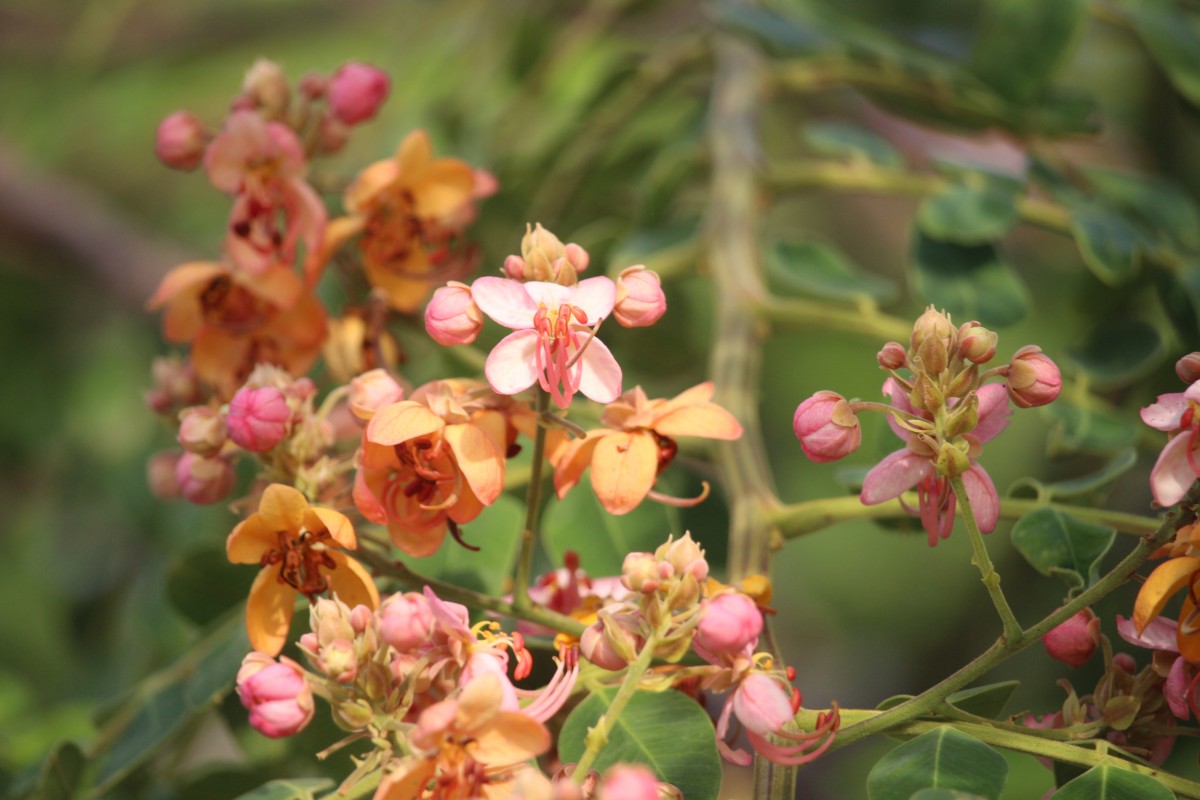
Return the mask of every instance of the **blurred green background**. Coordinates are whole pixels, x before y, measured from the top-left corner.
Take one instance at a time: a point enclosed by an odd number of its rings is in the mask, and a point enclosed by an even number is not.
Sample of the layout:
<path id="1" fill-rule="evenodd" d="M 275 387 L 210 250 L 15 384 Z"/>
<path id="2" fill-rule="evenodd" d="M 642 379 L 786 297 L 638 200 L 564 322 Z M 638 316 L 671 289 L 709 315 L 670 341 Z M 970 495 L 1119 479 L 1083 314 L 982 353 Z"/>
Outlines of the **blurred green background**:
<path id="1" fill-rule="evenodd" d="M 393 90 L 382 114 L 319 172 L 343 177 L 390 152 L 413 127 L 430 129 L 437 151 L 494 171 L 502 186 L 473 228 L 490 273 L 516 248 L 525 223 L 536 221 L 591 250 L 596 271 L 640 261 L 664 273 L 671 310 L 661 326 L 647 331 L 605 330 L 629 377 L 653 395 L 673 394 L 704 379 L 713 332 L 711 267 L 696 236 L 709 199 L 707 132 L 718 6 L 686 2 L 403 2 L 10 0 L 0 7 L 0 191 L 0 509 L 0 786 L 18 787 L 56 742 L 95 742 L 96 715 L 186 650 L 202 626 L 244 593 L 251 575 L 221 563 L 221 546 L 235 519 L 225 510 L 157 502 L 144 485 L 145 458 L 171 444 L 170 433 L 142 406 L 152 357 L 167 350 L 143 301 L 176 262 L 217 255 L 228 205 L 201 176 L 170 172 L 153 158 L 154 130 L 163 115 L 187 107 L 215 126 L 253 60 L 269 56 L 294 78 L 359 59 L 390 72 Z M 1055 86 L 1090 96 L 1098 133 L 1072 135 L 956 119 L 955 95 L 918 52 L 942 66 L 965 63 L 998 25 L 1014 68 L 1041 44 L 988 8 L 1023 5 L 959 0 L 829 0 L 784 7 L 825 31 L 811 47 L 766 35 L 763 48 L 801 61 L 814 51 L 855 66 L 801 93 L 777 83 L 761 111 L 765 167 L 815 151 L 799 132 L 805 123 L 834 120 L 877 131 L 916 169 L 937 170 L 938 158 L 1005 172 L 1036 157 L 1169 176 L 1185 199 L 1200 185 L 1195 63 L 1158 57 L 1121 4 L 1084 4 L 1051 72 Z M 862 523 L 843 525 L 791 542 L 775 559 L 777 630 L 809 706 L 871 707 L 890 694 L 920 691 L 991 643 L 998 629 L 961 533 L 930 551 L 923 533 Z M 1065 356 L 1114 319 L 1142 319 L 1160 335 L 1136 369 L 1097 395 L 1128 413 L 1160 392 L 1178 390 L 1170 364 L 1199 343 L 1184 311 L 1167 312 L 1183 290 L 1152 265 L 1112 283 L 1099 280 L 1071 238 L 1022 225 L 1001 238 L 999 252 L 1023 286 L 1026 314 L 1001 330 L 1000 357 L 1035 341 L 1063 365 L 1072 386 L 1084 375 Z M 787 427 L 796 403 L 822 387 L 870 399 L 878 393 L 877 338 L 779 326 L 767 338 L 761 399 L 762 432 L 781 498 L 790 502 L 844 493 L 835 466 L 810 464 Z M 348 772 L 344 758 L 317 766 L 309 755 L 336 738 L 330 726 L 315 726 L 290 747 L 255 737 L 235 700 L 206 715 L 113 791 L 112 796 L 183 798 L 232 796 L 275 776 Z M 892 287 L 885 309 L 910 320 L 924 304 L 909 258 L 917 196 L 811 189 L 763 191 L 759 212 L 761 239 L 813 240 L 832 247 Z M 985 463 L 1002 493 L 1026 475 L 1052 480 L 1095 471 L 1108 453 L 1063 446 L 1048 460 L 1051 415 L 1026 410 L 987 451 Z M 879 739 L 830 755 L 800 773 L 804 798 L 863 798 L 862 776 L 892 742 Z M 1031 622 L 1060 602 L 1062 586 L 1035 573 L 1009 546 L 1004 522 L 988 540 L 1019 618 Z M 1023 681 L 1008 709 L 1049 712 L 1061 705 L 1064 669 L 1033 647 L 990 677 Z M 1136 432 L 1141 456 L 1103 501 L 1125 511 L 1149 512 L 1146 479 L 1159 438 Z M 415 383 L 454 369 L 411 320 L 396 326 Z M 727 523 L 720 498 L 674 519 L 721 557 Z M 1052 785 L 1050 774 L 1028 757 L 1014 756 L 1006 798 L 1038 797 Z M 855 465 L 866 466 L 899 444 L 879 420 L 870 420 Z M 1195 745 L 1181 740 L 1169 767 L 1198 778 Z M 1099 607 L 1110 637 L 1112 616 L 1130 609 L 1132 586 Z M 691 494 L 701 473 L 682 464 L 672 486 Z M 1071 676 L 1082 694 L 1098 676 L 1094 663 Z M 1029 94 L 1011 101 L 1020 110 L 1055 103 Z M 855 91 L 837 76 L 869 75 Z M 946 125 L 928 124 L 930 99 Z M 735 775 L 723 797 L 746 791 Z"/>

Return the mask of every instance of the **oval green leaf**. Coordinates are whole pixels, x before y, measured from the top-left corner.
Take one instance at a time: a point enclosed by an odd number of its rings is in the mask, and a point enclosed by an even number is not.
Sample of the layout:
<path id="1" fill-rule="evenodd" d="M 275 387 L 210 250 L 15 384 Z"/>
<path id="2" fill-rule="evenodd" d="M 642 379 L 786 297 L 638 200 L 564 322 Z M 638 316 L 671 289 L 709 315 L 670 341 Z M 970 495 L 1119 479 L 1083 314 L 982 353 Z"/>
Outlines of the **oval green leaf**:
<path id="1" fill-rule="evenodd" d="M 766 267 L 779 288 L 797 294 L 833 300 L 852 300 L 866 295 L 884 304 L 896 298 L 896 289 L 892 282 L 882 277 L 863 273 L 839 250 L 818 243 L 779 241 L 770 249 Z"/>
<path id="2" fill-rule="evenodd" d="M 921 231 L 936 239 L 963 245 L 976 245 L 994 241 L 1004 236 L 1017 223 L 1016 188 L 984 179 L 977 186 L 966 182 L 953 184 L 943 191 L 926 198 L 919 207 L 916 220 Z"/>
<path id="3" fill-rule="evenodd" d="M 961 711 L 983 717 L 998 719 L 1020 682 L 1015 680 L 1010 680 L 962 690 L 948 696 L 945 702 Z"/>
<path id="4" fill-rule="evenodd" d="M 464 541 L 480 550 L 473 551 L 463 547 L 449 537 L 434 555 L 418 559 L 412 559 L 410 563 L 419 574 L 442 579 L 462 587 L 496 596 L 501 593 L 504 583 L 511 574 L 518 554 L 524 516 L 524 506 L 511 495 L 502 495 L 489 507 L 485 508 L 477 519 L 463 526 L 461 530 Z"/>
<path id="5" fill-rule="evenodd" d="M 1194 104 L 1200 105 L 1200 36 L 1192 20 L 1174 0 L 1139 0 L 1121 5 L 1130 15 L 1134 30 L 1142 39 L 1147 49 L 1160 64 L 1177 91 Z"/>
<path id="6" fill-rule="evenodd" d="M 1082 521 L 1059 509 L 1042 508 L 1024 516 L 1014 525 L 1011 535 L 1013 545 L 1037 571 L 1044 575 L 1056 577 L 1065 582 L 1071 594 L 1076 593 L 1095 581 L 1098 575 L 1100 561 L 1110 548 L 1115 538 L 1115 531 L 1111 528 Z"/>
<path id="7" fill-rule="evenodd" d="M 926 788 L 949 789 L 976 795 L 989 800 L 997 800 L 1003 788 L 1008 772 L 1008 763 L 1002 755 L 987 745 L 949 726 L 940 726 L 897 747 L 875 764 L 867 778 L 867 789 L 870 800 L 910 800 L 914 793 Z"/>
<path id="8" fill-rule="evenodd" d="M 64 742 L 55 747 L 45 759 L 42 764 L 31 796 L 40 800 L 70 800 L 77 796 L 86 766 L 86 757 L 81 749 L 73 742 Z"/>
<path id="9" fill-rule="evenodd" d="M 1043 412 L 1054 420 L 1055 425 L 1048 440 L 1048 451 L 1052 454 L 1063 452 L 1080 452 L 1096 454 L 1109 454 L 1134 445 L 1138 435 L 1138 427 L 1133 420 L 1117 416 L 1104 410 L 1073 405 L 1070 400 L 1059 397 L 1058 401 L 1044 407 Z"/>
<path id="10" fill-rule="evenodd" d="M 1157 329 L 1143 321 L 1132 318 L 1113 321 L 1107 321 L 1094 329 L 1082 346 L 1067 349 L 1067 360 L 1079 370 L 1085 372 L 1094 386 L 1101 389 L 1112 389 L 1130 385 L 1153 371 L 1166 358 L 1166 347 Z"/>
<path id="11" fill-rule="evenodd" d="M 942 788 L 925 788 L 914 793 L 908 800 L 984 800 L 980 795 Z"/>
<path id="12" fill-rule="evenodd" d="M 1080 26 L 1086 19 L 1082 0 L 989 0 L 983 4 L 980 23 L 970 61 L 971 71 L 1009 100 L 1027 102 L 1039 99 L 1057 69 L 1066 58 Z"/>
<path id="13" fill-rule="evenodd" d="M 1030 304 L 1028 292 L 1018 275 L 1000 260 L 994 247 L 990 245 L 966 246 L 939 240 L 918 231 L 910 254 L 914 269 L 914 281 L 917 292 L 934 305 L 947 311 L 959 320 L 977 320 L 988 327 L 1003 327 L 1017 322 L 1027 314 Z"/>
<path id="14" fill-rule="evenodd" d="M 903 166 L 903 157 L 885 138 L 870 130 L 845 123 L 824 121 L 806 124 L 800 129 L 801 138 L 809 149 L 820 155 L 838 158 L 845 157 L 869 161 L 882 166 L 897 168 Z"/>
<path id="15" fill-rule="evenodd" d="M 637 692 L 627 704 L 610 732 L 608 741 L 593 766 L 599 771 L 619 762 L 644 764 L 653 770 L 659 779 L 675 785 L 688 800 L 717 800 L 721 779 L 721 763 L 716 747 L 715 733 L 711 720 L 695 701 L 678 692 L 668 691 L 660 693 Z M 564 723 L 559 740 L 560 758 L 565 763 L 578 762 L 584 751 L 587 732 L 608 709 L 617 688 L 606 688 L 590 695 L 573 710 Z"/>
<path id="16" fill-rule="evenodd" d="M 1148 776 L 1102 763 L 1087 772 L 1062 786 L 1054 795 L 1055 800 L 1096 800 L 1101 797 L 1105 800 L 1174 800 L 1175 794 L 1157 781 Z"/>
<path id="17" fill-rule="evenodd" d="M 1071 228 L 1084 262 L 1098 279 L 1108 285 L 1119 285 L 1135 277 L 1140 268 L 1141 256 L 1141 237 L 1138 228 L 1124 216 L 1116 212 L 1097 207 L 1085 207 L 1072 215 Z"/>

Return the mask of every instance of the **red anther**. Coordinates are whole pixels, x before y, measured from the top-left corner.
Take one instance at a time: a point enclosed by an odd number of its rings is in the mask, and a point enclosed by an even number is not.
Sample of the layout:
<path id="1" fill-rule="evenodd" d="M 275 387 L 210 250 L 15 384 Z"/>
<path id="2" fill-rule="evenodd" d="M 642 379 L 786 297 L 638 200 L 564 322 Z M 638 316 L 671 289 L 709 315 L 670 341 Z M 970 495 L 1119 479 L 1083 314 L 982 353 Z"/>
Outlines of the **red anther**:
<path id="1" fill-rule="evenodd" d="M 415 478 L 403 488 L 403 492 L 406 497 L 411 497 L 417 494 L 421 489 L 424 482 L 421 478 Z"/>
<path id="2" fill-rule="evenodd" d="M 584 310 L 576 306 L 571 306 L 571 315 L 581 324 L 587 324 L 588 320 L 588 316 Z"/>
<path id="3" fill-rule="evenodd" d="M 795 680 L 796 676 L 796 671 L 794 666 L 787 666 L 785 673 L 787 678 L 789 682 Z"/>
<path id="4" fill-rule="evenodd" d="M 534 329 L 544 336 L 549 334 L 548 325 L 548 316 L 547 311 L 544 306 L 538 309 L 534 316 L 533 325 Z"/>
<path id="5" fill-rule="evenodd" d="M 1192 424 L 1195 418 L 1195 407 L 1189 404 L 1187 408 L 1185 409 L 1181 418 L 1180 427 L 1185 429 L 1191 427 Z"/>
<path id="6" fill-rule="evenodd" d="M 564 565 L 569 571 L 573 572 L 579 569 L 580 561 L 578 554 L 574 550 L 569 550 L 564 553 L 563 561 Z"/>
<path id="7" fill-rule="evenodd" d="M 523 680 L 531 674 L 533 663 L 532 654 L 526 650 L 522 650 L 517 653 L 516 664 L 513 675 L 515 680 Z"/>
<path id="8" fill-rule="evenodd" d="M 791 702 L 791 706 L 794 714 L 799 712 L 802 704 L 802 694 L 798 688 L 793 687 Z"/>
<path id="9" fill-rule="evenodd" d="M 427 450 L 433 447 L 433 443 L 427 439 L 417 439 L 413 441 L 413 446 L 420 450 Z"/>
<path id="10" fill-rule="evenodd" d="M 518 652 L 524 649 L 524 640 L 523 635 L 519 632 L 514 632 L 512 635 L 513 645 L 514 651 Z"/>

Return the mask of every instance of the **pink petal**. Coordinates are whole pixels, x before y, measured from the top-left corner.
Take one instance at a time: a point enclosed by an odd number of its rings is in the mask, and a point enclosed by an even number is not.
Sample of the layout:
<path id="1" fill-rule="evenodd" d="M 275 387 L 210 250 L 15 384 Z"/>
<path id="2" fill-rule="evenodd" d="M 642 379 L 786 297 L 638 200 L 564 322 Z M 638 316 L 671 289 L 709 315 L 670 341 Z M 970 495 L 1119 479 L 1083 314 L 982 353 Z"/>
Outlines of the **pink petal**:
<path id="1" fill-rule="evenodd" d="M 895 379 L 889 377 L 883 383 L 882 392 L 889 400 L 892 406 L 902 411 L 919 416 L 927 416 L 917 411 L 911 404 L 908 394 Z M 912 434 L 901 426 L 893 415 L 887 414 L 887 421 L 893 432 L 904 441 L 908 441 Z"/>
<path id="2" fill-rule="evenodd" d="M 1117 615 L 1116 619 L 1118 633 L 1127 642 L 1147 649 L 1178 653 L 1179 649 L 1177 640 L 1178 622 L 1158 616 L 1150 622 L 1140 635 L 1136 632 L 1136 624 L 1133 619 Z"/>
<path id="3" fill-rule="evenodd" d="M 603 276 L 597 276 L 579 282 L 572 291 L 570 302 L 584 311 L 587 315 L 589 324 L 594 324 L 599 318 L 607 318 L 612 312 L 615 303 L 616 291 L 616 285 L 610 278 Z"/>
<path id="4" fill-rule="evenodd" d="M 1163 694 L 1172 713 L 1181 720 L 1187 720 L 1189 716 L 1189 708 L 1186 696 L 1189 688 L 1189 677 L 1187 673 L 1187 662 L 1183 657 L 1179 657 L 1173 662 L 1163 687 Z"/>
<path id="5" fill-rule="evenodd" d="M 1157 402 L 1141 410 L 1141 418 L 1148 425 L 1161 431 L 1168 432 L 1180 429 L 1182 416 L 1187 407 L 1187 401 L 1183 393 L 1162 394 L 1157 398 Z"/>
<path id="6" fill-rule="evenodd" d="M 580 358 L 581 373 L 579 387 L 579 391 L 592 400 L 602 403 L 614 402 L 622 393 L 622 370 L 610 351 L 599 339 L 593 338 Z M 576 333 L 577 337 L 584 335 Z"/>
<path id="7" fill-rule="evenodd" d="M 530 281 L 523 284 L 524 289 L 535 304 L 542 305 L 555 310 L 562 305 L 572 303 L 572 289 L 556 283 L 540 281 Z"/>
<path id="8" fill-rule="evenodd" d="M 1150 475 L 1150 481 L 1153 497 L 1160 506 L 1167 507 L 1174 505 L 1182 499 L 1197 477 L 1188 457 L 1188 451 L 1195 443 L 1195 433 L 1187 432 L 1176 436 L 1169 441 L 1162 451 Z"/>
<path id="9" fill-rule="evenodd" d="M 480 309 L 492 319 L 503 326 L 517 330 L 532 328 L 534 316 L 539 306 L 526 290 L 526 286 L 514 280 L 495 277 L 482 277 L 475 280 L 471 286 L 472 298 Z"/>
<path id="10" fill-rule="evenodd" d="M 979 403 L 978 410 L 978 422 L 973 432 L 981 444 L 992 439 L 1007 427 L 1012 410 L 1009 403 L 1007 389 L 1003 384 L 993 383 L 984 386 L 978 390 L 977 395 Z"/>
<path id="11" fill-rule="evenodd" d="M 928 457 L 920 456 L 907 449 L 901 449 L 890 454 L 869 471 L 864 481 L 860 499 L 864 505 L 878 504 L 897 497 L 913 487 L 924 478 L 933 474 L 934 468 Z"/>
<path id="12" fill-rule="evenodd" d="M 972 466 L 962 477 L 963 483 L 979 528 L 984 534 L 993 531 L 999 518 L 1000 503 L 997 491 L 992 480 L 983 467 L 976 462 L 972 462 Z"/>
<path id="13" fill-rule="evenodd" d="M 527 389 L 538 381 L 535 352 L 540 343 L 540 336 L 534 329 L 518 330 L 502 339 L 491 351 L 485 363 L 485 375 L 493 390 L 499 394 L 512 395 Z"/>

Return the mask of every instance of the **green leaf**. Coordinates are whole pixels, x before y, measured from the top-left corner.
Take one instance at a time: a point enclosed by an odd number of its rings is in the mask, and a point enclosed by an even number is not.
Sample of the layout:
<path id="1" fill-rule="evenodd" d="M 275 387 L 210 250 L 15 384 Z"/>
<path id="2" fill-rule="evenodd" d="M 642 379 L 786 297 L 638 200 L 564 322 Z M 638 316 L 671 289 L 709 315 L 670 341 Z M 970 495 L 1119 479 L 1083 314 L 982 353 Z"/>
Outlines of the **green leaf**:
<path id="1" fill-rule="evenodd" d="M 1009 766 L 1004 757 L 987 745 L 949 726 L 941 726 L 925 733 L 897 747 L 875 764 L 867 778 L 867 789 L 870 800 L 909 800 L 915 792 L 928 787 L 962 791 L 992 800 L 997 800 L 1004 786 Z"/>
<path id="2" fill-rule="evenodd" d="M 1137 0 L 1120 6 L 1129 14 L 1134 29 L 1142 39 L 1146 47 L 1166 72 L 1176 90 L 1194 104 L 1200 106 L 1200 34 L 1192 17 L 1188 15 L 1172 0 Z"/>
<path id="3" fill-rule="evenodd" d="M 1143 321 L 1131 319 L 1108 320 L 1095 328 L 1081 347 L 1067 349 L 1067 360 L 1078 369 L 1088 375 L 1092 385 L 1102 389 L 1111 389 L 1127 386 L 1144 377 L 1161 364 L 1166 355 L 1166 347 L 1156 328 Z"/>
<path id="4" fill-rule="evenodd" d="M 1098 279 L 1108 285 L 1120 285 L 1137 275 L 1141 260 L 1140 234 L 1136 226 L 1121 214 L 1101 207 L 1091 206 L 1083 208 L 1072 215 L 1071 227 L 1084 262 Z"/>
<path id="5" fill-rule="evenodd" d="M 682 272 L 693 266 L 700 257 L 700 241 L 697 235 L 697 220 L 681 224 L 640 231 L 625 238 L 615 249 L 609 260 L 608 274 L 615 279 L 623 269 L 636 264 L 641 264 L 665 277 Z"/>
<path id="6" fill-rule="evenodd" d="M 77 796 L 86 766 L 86 757 L 80 748 L 73 742 L 64 742 L 51 751 L 42 764 L 31 796 L 40 800 L 70 800 Z"/>
<path id="7" fill-rule="evenodd" d="M 1117 171 L 1095 167 L 1085 167 L 1082 171 L 1093 188 L 1115 207 L 1150 229 L 1162 231 L 1187 248 L 1200 247 L 1200 211 L 1191 197 L 1176 185 L 1159 177 Z"/>
<path id="8" fill-rule="evenodd" d="M 908 800 L 984 800 L 980 795 L 947 789 L 928 787 L 915 792 Z"/>
<path id="9" fill-rule="evenodd" d="M 999 718 L 1005 706 L 1021 682 L 1014 680 L 1010 680 L 967 689 L 954 693 L 946 698 L 946 703 L 964 712 L 987 718 Z"/>
<path id="10" fill-rule="evenodd" d="M 714 727 L 707 714 L 693 700 L 678 692 L 668 691 L 660 693 L 637 692 L 625 707 L 610 732 L 608 741 L 593 766 L 599 771 L 619 762 L 640 763 L 650 767 L 660 779 L 677 786 L 688 800 L 717 800 L 721 780 L 721 762 L 717 752 Z M 584 752 L 587 732 L 606 711 L 617 691 L 615 687 L 603 689 L 590 695 L 573 710 L 564 723 L 559 739 L 560 758 L 565 763 L 577 762 Z"/>
<path id="11" fill-rule="evenodd" d="M 1017 274 L 1001 261 L 992 245 L 966 246 L 938 240 L 918 231 L 912 250 L 915 289 L 925 299 L 963 321 L 974 319 L 989 327 L 1001 327 L 1015 323 L 1027 314 L 1030 302 L 1028 292 Z"/>
<path id="12" fill-rule="evenodd" d="M 244 601 L 246 592 L 244 573 L 238 566 L 230 563 L 223 550 L 207 547 L 184 554 L 174 561 L 167 576 L 166 594 L 172 605 L 185 617 L 200 626 L 206 625 L 234 606 Z"/>
<path id="13" fill-rule="evenodd" d="M 853 160 L 865 160 L 886 167 L 900 168 L 904 164 L 902 156 L 885 138 L 871 130 L 847 123 L 824 121 L 808 123 L 800 129 L 801 138 L 807 147 L 817 154 L 837 158 L 849 158 Z"/>
<path id="14" fill-rule="evenodd" d="M 230 690 L 242 659 L 250 649 L 243 616 L 240 612 L 232 614 L 171 666 L 155 674 L 141 684 L 135 694 L 112 718 L 101 733 L 101 742 L 94 755 L 98 762 L 97 784 L 100 792 L 106 791 L 155 754 L 200 713 L 213 707 Z"/>
<path id="15" fill-rule="evenodd" d="M 334 781 L 327 778 L 294 778 L 273 780 L 249 792 L 243 794 L 236 800 L 316 800 L 318 794 L 334 786 Z"/>
<path id="16" fill-rule="evenodd" d="M 560 565 L 567 550 L 576 552 L 584 569 L 595 576 L 619 574 L 626 554 L 633 552 L 651 552 L 664 542 L 670 533 L 679 533 L 678 511 L 655 502 L 644 502 L 628 514 L 616 517 L 604 510 L 593 492 L 589 481 L 583 480 L 560 501 L 552 501 L 546 510 L 542 527 L 542 540 L 553 563 Z"/>
<path id="17" fill-rule="evenodd" d="M 1161 269 L 1154 271 L 1154 282 L 1157 296 L 1181 341 L 1181 351 L 1194 350 L 1200 347 L 1200 264 L 1193 263 L 1178 271 L 1172 271 Z"/>
<path id="18" fill-rule="evenodd" d="M 1174 800 L 1175 794 L 1152 777 L 1102 763 L 1062 786 L 1054 795 L 1054 800 L 1096 800 L 1100 797 L 1104 800 Z"/>
<path id="19" fill-rule="evenodd" d="M 1036 570 L 1044 575 L 1058 577 L 1066 583 L 1072 595 L 1094 582 L 1098 578 L 1099 563 L 1114 541 L 1115 531 L 1111 528 L 1082 521 L 1059 509 L 1041 508 L 1022 517 L 1013 527 L 1010 537 L 1014 546 Z"/>
<path id="20" fill-rule="evenodd" d="M 896 289 L 892 282 L 882 277 L 862 273 L 845 255 L 835 248 L 812 242 L 779 241 L 770 249 L 767 264 L 768 273 L 782 289 L 792 291 L 798 294 L 833 300 L 848 300 L 868 296 L 883 304 L 896 298 Z"/>
<path id="21" fill-rule="evenodd" d="M 1081 452 L 1101 454 L 1112 453 L 1133 445 L 1137 438 L 1138 429 L 1134 421 L 1097 408 L 1090 408 L 1074 405 L 1068 400 L 1060 397 L 1057 401 L 1045 407 L 1043 412 L 1056 422 L 1048 443 L 1048 449 L 1051 454 L 1062 452 Z"/>
<path id="22" fill-rule="evenodd" d="M 974 180 L 953 183 L 945 190 L 925 199 L 918 209 L 916 221 L 920 230 L 934 239 L 962 245 L 982 244 L 1001 238 L 1014 226 L 1018 218 L 1016 203 L 1018 186 L 1015 182 L 990 180 L 977 175 Z"/>
<path id="23" fill-rule="evenodd" d="M 1040 98 L 1055 72 L 1064 62 L 1086 16 L 1082 0 L 989 0 L 984 3 L 971 58 L 971 71 L 1009 100 L 1026 103 Z"/>
<path id="24" fill-rule="evenodd" d="M 1136 448 L 1130 447 L 1119 451 L 1100 469 L 1093 473 L 1068 480 L 1042 485 L 1042 495 L 1047 499 L 1073 498 L 1092 492 L 1105 486 L 1130 469 L 1137 461 Z"/>
<path id="25" fill-rule="evenodd" d="M 494 595 L 499 595 L 517 559 L 524 518 L 524 505 L 510 495 L 503 494 L 489 507 L 485 508 L 477 519 L 460 527 L 464 541 L 480 549 L 474 552 L 462 546 L 449 537 L 433 555 L 423 558 L 411 559 L 410 563 L 418 573 L 450 582 L 468 589 Z"/>
<path id="26" fill-rule="evenodd" d="M 884 711 L 897 706 L 913 698 L 915 695 L 907 694 L 898 694 L 887 698 L 880 702 L 876 707 L 877 710 Z"/>

